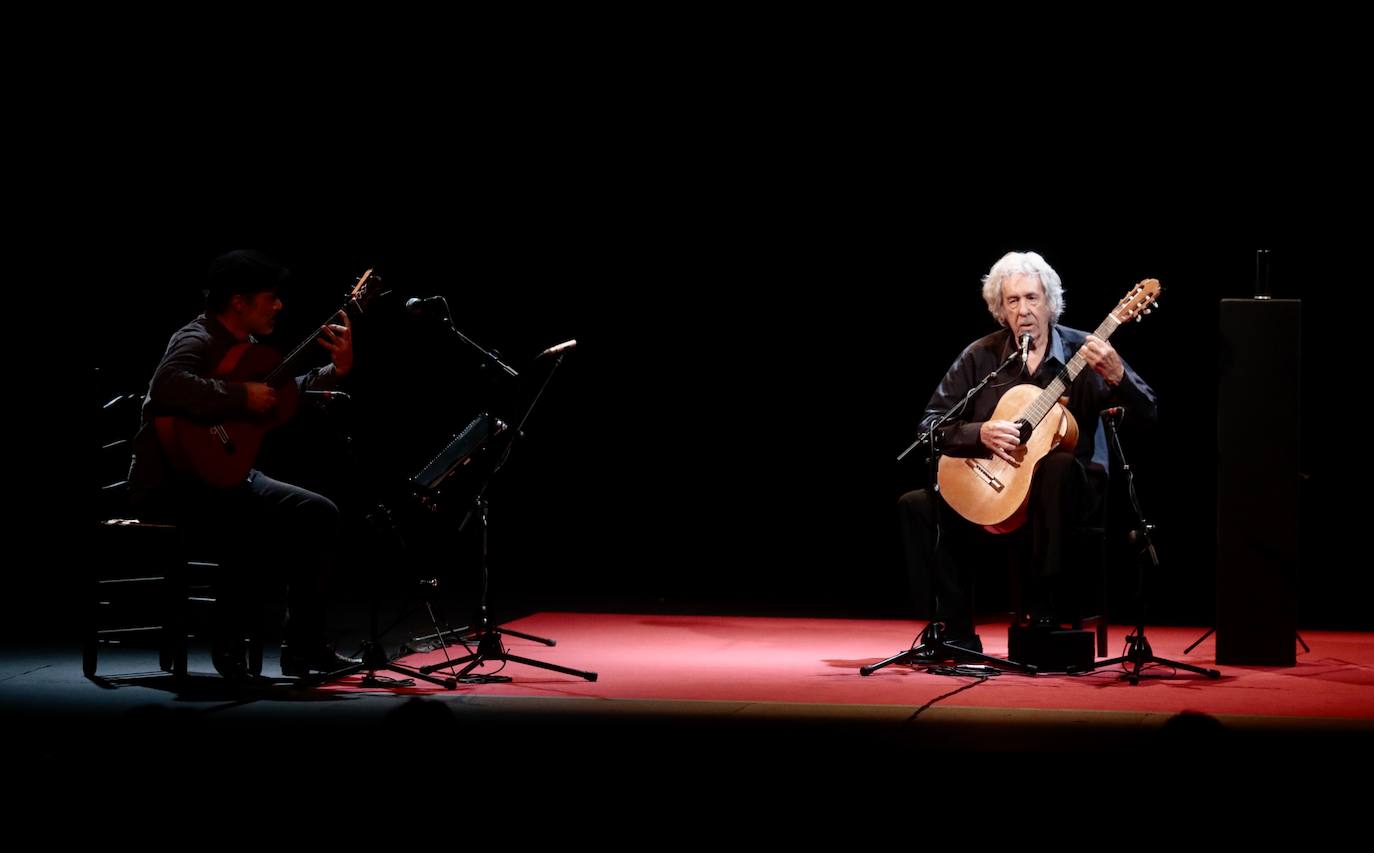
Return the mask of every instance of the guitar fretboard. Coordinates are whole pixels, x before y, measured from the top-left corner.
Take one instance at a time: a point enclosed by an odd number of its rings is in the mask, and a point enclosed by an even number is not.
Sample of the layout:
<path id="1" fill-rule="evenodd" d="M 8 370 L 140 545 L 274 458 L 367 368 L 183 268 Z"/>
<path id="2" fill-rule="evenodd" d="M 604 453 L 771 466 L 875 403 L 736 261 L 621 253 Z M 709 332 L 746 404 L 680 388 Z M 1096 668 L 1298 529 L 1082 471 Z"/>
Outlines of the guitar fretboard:
<path id="1" fill-rule="evenodd" d="M 1056 378 L 1043 390 L 1020 416 L 1033 427 L 1037 426 L 1071 385 L 1076 377 L 1087 364 L 1080 348 Z M 1121 324 L 1113 314 L 1109 314 L 1094 332 L 1095 336 L 1104 341 L 1108 340 Z"/>
<path id="2" fill-rule="evenodd" d="M 293 361 L 301 355 L 323 332 L 324 326 L 317 326 L 313 333 L 307 337 L 287 355 L 281 361 L 268 375 L 263 381 L 267 384 L 273 384 L 288 371 Z"/>
<path id="3" fill-rule="evenodd" d="M 286 356 L 281 361 L 263 381 L 267 384 L 274 384 L 287 372 L 294 360 L 300 356 L 316 339 L 322 336 L 325 326 L 333 321 L 340 312 L 347 314 L 351 308 L 361 312 L 363 302 L 369 300 L 375 288 L 369 288 L 368 283 L 371 278 L 374 284 L 380 282 L 380 278 L 373 278 L 373 269 L 368 269 L 358 280 L 343 308 L 333 314 L 326 323 L 319 326 Z"/>

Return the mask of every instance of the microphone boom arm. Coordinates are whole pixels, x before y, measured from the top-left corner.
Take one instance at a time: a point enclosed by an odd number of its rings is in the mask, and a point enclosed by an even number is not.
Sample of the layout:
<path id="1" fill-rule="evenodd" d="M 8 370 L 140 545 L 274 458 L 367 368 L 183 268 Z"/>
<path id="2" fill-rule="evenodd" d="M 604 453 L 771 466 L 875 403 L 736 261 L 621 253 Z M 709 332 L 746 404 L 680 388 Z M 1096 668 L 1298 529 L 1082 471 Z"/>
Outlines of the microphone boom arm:
<path id="1" fill-rule="evenodd" d="M 458 330 L 453 322 L 450 309 L 446 300 L 442 295 L 423 299 L 412 299 L 407 301 L 406 306 L 413 313 L 419 309 L 426 303 L 436 300 L 444 306 L 445 327 L 450 334 L 479 352 L 487 362 L 498 368 L 513 378 L 518 377 L 518 372 L 512 367 L 506 363 L 493 351 L 489 351 Z"/>

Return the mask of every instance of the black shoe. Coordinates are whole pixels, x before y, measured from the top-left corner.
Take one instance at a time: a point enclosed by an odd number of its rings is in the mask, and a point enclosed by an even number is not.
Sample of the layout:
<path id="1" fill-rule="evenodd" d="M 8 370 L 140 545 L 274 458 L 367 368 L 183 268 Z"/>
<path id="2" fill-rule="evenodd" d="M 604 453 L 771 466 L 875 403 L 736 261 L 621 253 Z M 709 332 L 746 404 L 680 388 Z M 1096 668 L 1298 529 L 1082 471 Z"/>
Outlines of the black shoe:
<path id="1" fill-rule="evenodd" d="M 241 642 L 225 641 L 216 641 L 213 645 L 211 655 L 212 663 L 216 671 L 224 678 L 238 680 L 249 679 L 251 675 L 247 660 L 247 646 Z"/>
<path id="2" fill-rule="evenodd" d="M 359 663 L 360 659 L 349 658 L 339 654 L 327 644 L 313 644 L 302 646 L 294 646 L 284 642 L 281 649 L 280 666 L 283 676 L 292 677 L 306 677 L 312 671 L 323 673 L 335 672 Z"/>

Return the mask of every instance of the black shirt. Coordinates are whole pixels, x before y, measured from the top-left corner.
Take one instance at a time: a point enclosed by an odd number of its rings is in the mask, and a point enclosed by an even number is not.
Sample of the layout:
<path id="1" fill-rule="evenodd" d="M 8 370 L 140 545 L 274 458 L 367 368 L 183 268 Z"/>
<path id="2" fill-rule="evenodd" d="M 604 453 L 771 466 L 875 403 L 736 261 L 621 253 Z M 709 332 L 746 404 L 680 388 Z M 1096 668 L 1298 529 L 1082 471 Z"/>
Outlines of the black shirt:
<path id="1" fill-rule="evenodd" d="M 966 457 L 991 455 L 978 436 L 982 425 L 989 420 L 1005 392 L 1018 384 L 1033 384 L 1043 388 L 1049 386 L 1071 360 L 1090 333 L 1060 325 L 1051 326 L 1051 345 L 1034 374 L 1027 377 L 1023 368 L 1016 362 L 1000 373 L 959 413 L 941 429 L 940 449 L 948 455 Z M 1154 423 L 1157 419 L 1156 394 L 1123 359 L 1124 377 L 1114 388 L 1100 375 L 1085 364 L 1068 389 L 1069 410 L 1077 422 L 1080 434 L 1074 455 L 1090 470 L 1107 471 L 1107 448 L 1098 426 L 1100 411 L 1113 405 L 1124 406 L 1127 418 L 1136 423 Z M 1005 327 L 969 345 L 956 360 L 931 397 L 922 420 L 924 430 L 1018 349 L 1016 337 Z"/>
<path id="2" fill-rule="evenodd" d="M 215 318 L 202 314 L 176 332 L 171 338 L 166 351 L 152 378 L 141 411 L 141 425 L 134 442 L 134 454 L 129 476 L 129 492 L 136 502 L 173 479 L 153 426 L 154 416 L 177 415 L 208 424 L 256 417 L 247 407 L 247 390 L 244 384 L 210 377 L 232 347 L 242 342 Z M 333 363 L 296 377 L 301 392 L 309 388 L 331 388 L 338 382 Z"/>

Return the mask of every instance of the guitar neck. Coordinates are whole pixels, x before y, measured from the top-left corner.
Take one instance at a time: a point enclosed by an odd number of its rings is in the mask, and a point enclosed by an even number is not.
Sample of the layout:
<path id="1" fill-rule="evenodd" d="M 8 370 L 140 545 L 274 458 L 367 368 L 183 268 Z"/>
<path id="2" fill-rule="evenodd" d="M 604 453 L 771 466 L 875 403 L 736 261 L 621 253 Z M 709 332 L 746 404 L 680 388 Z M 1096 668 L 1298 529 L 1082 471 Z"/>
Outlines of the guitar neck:
<path id="1" fill-rule="evenodd" d="M 1038 424 L 1048 413 L 1054 405 L 1064 394 L 1087 363 L 1080 348 L 1056 377 L 1038 396 L 1022 416 L 1033 425 Z M 1110 313 L 1093 333 L 1100 340 L 1106 341 L 1122 324 Z"/>
<path id="2" fill-rule="evenodd" d="M 318 339 L 323 332 L 325 326 L 337 316 L 339 312 L 335 311 L 326 322 L 317 326 L 313 332 L 307 336 L 289 353 L 283 358 L 281 362 L 264 380 L 267 384 L 273 384 L 289 372 L 292 362 L 310 347 L 311 343 Z M 351 298 L 340 310 L 346 312 L 353 306 L 354 302 Z"/>

